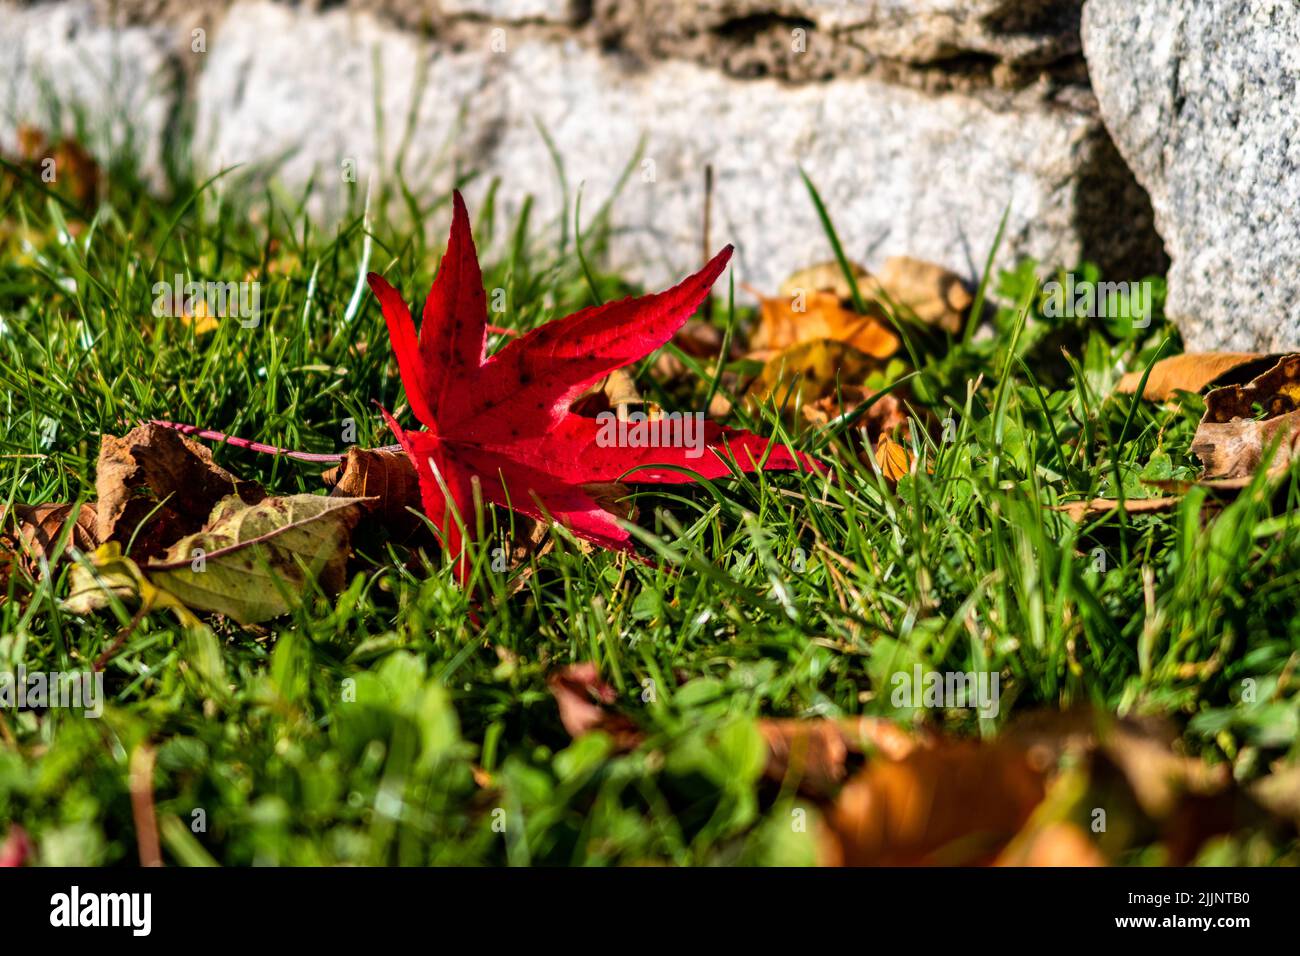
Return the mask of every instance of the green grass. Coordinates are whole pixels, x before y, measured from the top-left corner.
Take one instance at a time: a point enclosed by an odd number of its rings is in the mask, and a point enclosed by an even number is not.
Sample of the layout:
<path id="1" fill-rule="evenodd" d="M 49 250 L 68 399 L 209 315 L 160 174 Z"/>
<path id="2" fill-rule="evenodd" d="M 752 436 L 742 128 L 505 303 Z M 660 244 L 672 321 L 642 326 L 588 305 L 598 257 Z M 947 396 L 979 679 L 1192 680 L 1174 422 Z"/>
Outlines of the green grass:
<path id="1" fill-rule="evenodd" d="M 1208 521 L 1194 492 L 1176 513 L 1074 524 L 1050 507 L 1080 497 L 1150 494 L 1142 478 L 1192 477 L 1200 468 L 1188 450 L 1200 406 L 1168 408 L 1110 396 L 1121 371 L 1142 367 L 1173 332 L 1159 317 L 1148 330 L 1040 314 L 1031 263 L 990 283 L 987 333 L 952 342 L 909 329 L 919 373 L 907 382 L 917 406 L 950 421 L 948 441 L 918 440 L 919 471 L 891 489 L 848 443 L 847 430 L 797 431 L 772 408 L 731 421 L 818 452 L 835 466 L 835 481 L 782 473 L 637 495 L 643 549 L 664 559 L 659 570 L 580 548 L 561 531 L 551 552 L 505 574 L 491 571 L 492 534 L 476 552 L 476 599 L 457 586 L 446 562 L 361 535 L 348 588 L 259 629 L 212 621 L 212 632 L 184 633 L 166 612 L 144 619 L 107 668 L 108 710 L 99 721 L 64 712 L 0 712 L 13 743 L 0 743 L 0 819 L 22 823 L 45 863 L 135 863 L 136 841 L 128 785 L 130 753 L 146 739 L 158 750 L 155 796 L 166 860 L 180 864 L 801 863 L 813 860 L 813 840 L 789 827 L 795 797 L 762 783 L 756 715 L 921 717 L 954 734 L 992 736 L 1019 713 L 1089 704 L 1109 712 L 1168 715 L 1179 724 L 1187 752 L 1226 762 L 1246 782 L 1296 749 L 1300 691 L 1290 668 L 1300 644 L 1300 489 L 1291 477 L 1278 499 L 1252 488 Z M 88 222 L 32 181 L 0 187 L 0 501 L 32 503 L 91 499 L 99 437 L 153 418 L 195 423 L 297 450 L 339 452 L 344 419 L 354 418 L 361 446 L 389 444 L 373 400 L 409 419 L 379 310 L 368 293 L 349 310 L 366 257 L 363 217 L 323 234 L 291 206 L 254 219 L 198 187 L 163 203 L 120 179 Z M 599 270 L 603 216 L 582 236 L 581 256 L 540 223 L 501 221 L 488 202 L 474 223 L 480 246 L 503 250 L 485 263 L 485 285 L 505 290 L 506 311 L 492 322 L 523 329 L 628 289 Z M 0 669 L 81 670 L 131 616 L 127 607 L 81 619 L 60 610 L 69 567 L 34 583 L 14 575 L 0 610 Z M 570 741 L 545 684 L 550 669 L 594 659 L 649 740 L 632 754 L 616 755 L 602 733 Z M 152 285 L 179 272 L 196 279 L 259 279 L 264 320 L 253 330 L 228 320 L 202 338 L 176 319 L 151 316 Z M 1002 711 L 983 721 L 966 711 L 914 713 L 891 706 L 888 675 L 917 663 L 931 670 L 999 670 Z M 410 300 L 422 301 L 440 252 L 423 231 L 375 220 L 368 267 L 385 272 Z M 319 467 L 216 446 L 220 464 L 281 494 L 321 490 Z M 718 382 L 707 370 L 659 390 L 645 364 L 637 375 L 648 397 L 676 409 L 702 408 Z M 1296 848 L 1239 834 L 1206 850 L 1216 862 L 1295 862 Z M 741 325 L 719 283 L 718 326 Z M 418 210 L 444 236 L 446 207 Z M 1257 704 L 1240 703 L 1244 679 L 1258 681 Z M 486 790 L 472 779 L 476 765 L 494 778 Z"/>

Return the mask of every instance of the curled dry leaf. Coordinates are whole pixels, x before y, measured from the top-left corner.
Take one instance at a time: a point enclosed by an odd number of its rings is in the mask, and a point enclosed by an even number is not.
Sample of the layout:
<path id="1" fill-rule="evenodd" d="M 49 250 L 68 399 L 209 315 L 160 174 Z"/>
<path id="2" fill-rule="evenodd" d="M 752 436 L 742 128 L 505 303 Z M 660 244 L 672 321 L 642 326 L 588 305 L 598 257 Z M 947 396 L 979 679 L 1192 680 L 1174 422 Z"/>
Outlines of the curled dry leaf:
<path id="1" fill-rule="evenodd" d="M 618 751 L 630 751 L 640 744 L 643 736 L 628 716 L 612 708 L 618 697 L 614 688 L 600 678 L 597 666 L 592 662 L 581 662 L 564 667 L 548 676 L 547 685 L 558 707 L 561 722 L 571 737 L 577 738 L 593 731 L 601 731 L 612 737 Z"/>
<path id="2" fill-rule="evenodd" d="M 1300 354 L 1287 356 L 1245 385 L 1234 385 L 1215 389 L 1206 396 L 1206 410 L 1194 436 L 1191 450 L 1205 465 L 1203 479 L 1231 479 L 1248 477 L 1257 471 L 1269 450 L 1276 448 L 1269 467 L 1282 468 L 1294 457 L 1300 433 Z"/>
<path id="3" fill-rule="evenodd" d="M 101 542 L 115 540 L 124 544 L 136 536 L 135 554 L 157 555 L 173 540 L 200 528 L 215 504 L 231 493 L 252 504 L 265 497 L 265 492 L 254 482 L 242 481 L 214 463 L 210 450 L 168 428 L 152 423 L 137 427 L 121 438 L 106 434 L 102 436 L 96 479 L 96 539 Z M 147 520 L 147 526 L 137 535 L 137 529 Z"/>
<path id="4" fill-rule="evenodd" d="M 903 256 L 887 259 L 872 283 L 862 290 L 864 295 L 878 295 L 881 289 L 893 302 L 902 306 L 922 322 L 955 335 L 961 331 L 966 313 L 973 303 L 973 297 L 964 280 L 956 274 L 936 264 Z"/>
<path id="5" fill-rule="evenodd" d="M 1160 360 L 1153 365 L 1142 393 L 1143 398 L 1152 401 L 1166 401 L 1180 391 L 1196 393 L 1216 383 L 1224 384 L 1230 379 L 1245 381 L 1274 364 L 1282 356 L 1274 354 L 1252 353 L 1214 352 L 1210 353 L 1187 353 Z M 1135 394 L 1146 369 L 1139 369 L 1127 373 L 1121 378 L 1116 390 L 1119 394 Z"/>
<path id="6" fill-rule="evenodd" d="M 176 596 L 190 608 L 224 614 L 243 624 L 260 622 L 287 612 L 312 591 L 313 581 L 328 594 L 343 588 L 351 532 L 366 501 L 355 498 L 335 498 L 302 494 L 266 499 L 253 506 L 232 495 L 216 505 L 205 529 L 174 544 L 162 558 L 143 567 L 152 583 Z"/>
<path id="7" fill-rule="evenodd" d="M 366 509 L 376 516 L 393 535 L 400 538 L 408 536 L 423 524 L 418 516 L 421 500 L 416 471 L 408 456 L 401 452 L 351 447 L 342 464 L 323 473 L 322 478 L 331 488 L 330 497 L 369 499 Z"/>
<path id="8" fill-rule="evenodd" d="M 1269 450 L 1276 448 L 1270 461 L 1270 469 L 1282 468 L 1295 455 L 1297 438 L 1300 434 L 1300 412 L 1293 412 L 1276 418 L 1259 421 L 1248 419 L 1235 419 L 1227 423 L 1203 422 L 1199 425 L 1190 449 L 1204 464 L 1203 476 L 1207 479 L 1249 479 L 1259 468 Z"/>
<path id="9" fill-rule="evenodd" d="M 1175 510 L 1182 499 L 1178 497 L 1153 497 L 1151 498 L 1128 498 L 1121 501 L 1117 499 L 1101 498 L 1075 501 L 1062 505 L 1053 506 L 1052 510 L 1063 512 L 1075 523 L 1082 523 L 1085 519 L 1099 516 L 1121 509 L 1128 514 L 1141 514 L 1164 513 Z"/>
<path id="10" fill-rule="evenodd" d="M 66 544 L 88 553 L 97 548 L 95 507 L 85 503 L 78 507 L 71 504 L 46 504 L 34 506 L 15 504 L 11 511 L 17 523 L 18 534 L 27 558 L 27 569 L 34 574 L 39 570 L 41 559 L 53 566 L 64 553 L 59 546 L 67 533 Z"/>

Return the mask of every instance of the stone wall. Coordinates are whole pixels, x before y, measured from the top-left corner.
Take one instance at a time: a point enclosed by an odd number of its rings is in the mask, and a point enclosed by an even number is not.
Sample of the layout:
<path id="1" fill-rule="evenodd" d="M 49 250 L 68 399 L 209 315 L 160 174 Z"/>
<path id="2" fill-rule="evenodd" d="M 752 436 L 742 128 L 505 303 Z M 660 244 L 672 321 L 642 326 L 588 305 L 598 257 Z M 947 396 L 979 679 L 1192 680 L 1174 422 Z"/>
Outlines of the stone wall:
<path id="1" fill-rule="evenodd" d="M 1056 265 L 1091 257 L 1119 279 L 1160 267 L 1162 254 L 1148 201 L 1121 161 L 1100 119 L 1080 54 L 1079 0 L 356 0 L 345 4 L 146 0 L 54 0 L 19 5 L 0 0 L 0 80 L 8 106 L 0 121 L 0 140 L 9 141 L 19 121 L 47 122 L 50 102 L 72 103 L 96 117 L 119 116 L 92 145 L 98 150 L 133 149 L 160 188 L 165 188 L 164 159 L 181 126 L 192 121 L 194 162 L 207 172 L 239 162 L 241 177 L 267 178 L 291 192 L 314 182 L 312 211 L 325 220 L 340 214 L 353 172 L 361 182 L 393 175 L 399 157 L 405 182 L 424 196 L 447 189 L 457 173 L 476 172 L 471 202 L 499 176 L 498 206 L 509 216 L 532 194 L 540 220 L 553 217 L 582 190 L 584 220 L 626 179 L 612 210 L 617 234 L 610 264 L 654 284 L 698 262 L 705 165 L 714 168 L 713 244 L 737 243 L 740 280 L 771 290 L 792 269 L 829 257 L 829 248 L 798 174 L 802 167 L 823 192 L 849 255 L 870 266 L 897 252 L 930 258 L 972 278 L 979 272 L 1005 208 L 1011 207 L 1001 264 L 1025 255 Z M 547 136 L 563 159 L 566 189 L 557 173 Z"/>

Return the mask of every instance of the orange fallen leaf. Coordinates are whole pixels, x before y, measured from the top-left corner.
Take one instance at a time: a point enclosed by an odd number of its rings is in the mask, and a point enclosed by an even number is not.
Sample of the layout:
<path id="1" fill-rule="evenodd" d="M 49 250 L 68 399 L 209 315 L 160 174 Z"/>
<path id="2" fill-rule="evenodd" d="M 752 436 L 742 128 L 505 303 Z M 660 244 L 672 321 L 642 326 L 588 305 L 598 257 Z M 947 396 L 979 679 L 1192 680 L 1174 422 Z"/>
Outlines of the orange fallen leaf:
<path id="1" fill-rule="evenodd" d="M 891 483 L 896 482 L 909 473 L 913 465 L 912 454 L 906 446 L 896 441 L 887 434 L 882 434 L 875 448 L 875 463 L 883 477 Z"/>
<path id="2" fill-rule="evenodd" d="M 967 741 L 948 741 L 911 751 L 901 759 L 872 761 L 846 784 L 825 817 L 828 824 L 822 850 L 823 861 L 829 865 L 865 866 L 970 865 L 991 862 L 1024 825 L 1045 793 L 1045 776 L 1031 765 L 1024 751 L 1008 744 Z"/>
<path id="3" fill-rule="evenodd" d="M 802 291 L 791 297 L 762 298 L 760 305 L 760 325 L 750 340 L 753 350 L 785 349 L 795 344 L 822 339 L 831 339 L 842 342 L 876 358 L 887 358 L 896 353 L 902 343 L 889 327 L 882 311 L 865 316 L 845 307 L 835 293 L 819 291 Z"/>
<path id="4" fill-rule="evenodd" d="M 1142 398 L 1153 401 L 1166 401 L 1180 391 L 1195 393 L 1230 376 L 1245 379 L 1263 370 L 1278 360 L 1281 355 L 1261 353 L 1212 352 L 1208 353 L 1187 353 L 1160 360 L 1153 365 L 1144 388 Z M 1139 369 L 1127 373 L 1121 378 L 1116 390 L 1120 394 L 1135 394 L 1146 369 Z"/>

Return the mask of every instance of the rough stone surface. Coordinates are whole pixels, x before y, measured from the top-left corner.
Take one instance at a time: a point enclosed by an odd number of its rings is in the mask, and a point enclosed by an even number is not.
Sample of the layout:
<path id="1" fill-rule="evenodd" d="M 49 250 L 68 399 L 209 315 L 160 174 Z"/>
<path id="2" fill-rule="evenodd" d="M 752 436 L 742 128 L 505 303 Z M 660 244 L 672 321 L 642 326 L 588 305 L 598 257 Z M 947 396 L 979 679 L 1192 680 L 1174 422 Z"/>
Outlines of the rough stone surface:
<path id="1" fill-rule="evenodd" d="M 446 17 L 467 15 L 507 22 L 539 21 L 561 23 L 572 23 L 581 20 L 585 14 L 588 5 L 577 0 L 438 0 L 438 6 Z"/>
<path id="2" fill-rule="evenodd" d="M 1300 229 L 1295 218 L 1300 204 L 1300 114 L 1297 110 L 1297 81 L 1300 77 L 1300 5 L 1272 0 L 1089 0 L 1084 17 L 1085 51 L 1103 114 L 1121 152 L 1151 196 L 1157 225 L 1170 256 L 1168 312 L 1180 326 L 1189 349 L 1284 351 L 1300 347 Z"/>
<path id="3" fill-rule="evenodd" d="M 739 81 L 688 61 L 643 64 L 581 45 L 528 40 L 488 57 L 479 49 L 450 52 L 360 14 L 335 9 L 317 17 L 270 4 L 246 4 L 227 17 L 213 42 L 197 88 L 198 154 L 216 164 L 241 162 L 265 168 L 293 190 L 315 177 L 318 203 L 342 199 L 341 163 L 351 157 L 362 185 L 396 155 L 410 115 L 415 116 L 403 166 L 407 183 L 429 191 L 448 188 L 454 168 L 502 177 L 497 206 L 510 217 L 532 193 L 541 222 L 559 215 L 564 197 L 539 125 L 547 130 L 565 161 L 569 204 L 582 183 L 584 220 L 611 194 L 624 168 L 635 165 L 614 207 L 613 265 L 655 284 L 698 263 L 704 166 L 712 163 L 715 175 L 713 244 L 737 243 L 738 278 L 772 290 L 793 269 L 827 258 L 830 251 L 797 171 L 801 165 L 821 188 L 849 254 L 870 266 L 895 253 L 932 259 L 971 277 L 981 269 L 1005 206 L 1012 207 L 1001 264 L 1027 254 L 1049 263 L 1072 263 L 1086 255 L 1125 269 L 1151 255 L 1149 229 L 1094 233 L 1096 205 L 1140 219 L 1145 201 L 1119 164 L 1098 120 L 1085 108 L 1044 102 L 1029 94 L 991 98 L 956 94 L 934 96 L 861 77 L 794 87 L 771 80 Z M 375 64 L 382 64 L 383 136 L 374 120 Z"/>
<path id="4" fill-rule="evenodd" d="M 1079 0 L 862 0 L 850 3 L 832 0 L 594 0 L 595 29 L 604 40 L 649 58 L 674 57 L 711 65 L 737 76 L 774 76 L 799 81 L 868 74 L 895 83 L 934 90 L 986 87 L 1019 88 L 1047 75 L 1071 81 L 1079 80 Z"/>
<path id="5" fill-rule="evenodd" d="M 88 148 L 103 160 L 111 160 L 129 150 L 145 177 L 160 187 L 164 183 L 162 151 L 177 103 L 176 72 L 168 55 L 163 29 L 137 26 L 117 30 L 103 23 L 88 0 L 22 7 L 0 2 L 0 135 L 0 151 L 14 151 L 18 126 L 29 124 L 68 135 L 80 134 Z"/>

